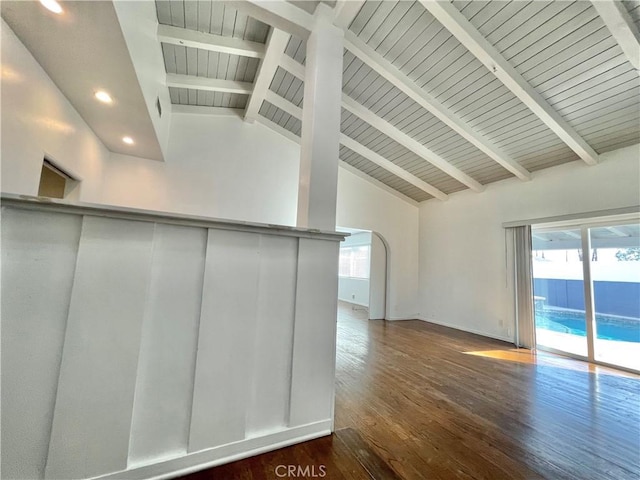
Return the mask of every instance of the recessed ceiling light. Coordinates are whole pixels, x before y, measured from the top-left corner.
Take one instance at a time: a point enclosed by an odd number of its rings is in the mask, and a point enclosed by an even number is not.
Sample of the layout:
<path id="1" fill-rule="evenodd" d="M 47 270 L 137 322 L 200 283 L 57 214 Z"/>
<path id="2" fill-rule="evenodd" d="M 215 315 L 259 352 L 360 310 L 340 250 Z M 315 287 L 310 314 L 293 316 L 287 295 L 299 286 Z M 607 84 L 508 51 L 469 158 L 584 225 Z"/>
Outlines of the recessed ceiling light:
<path id="1" fill-rule="evenodd" d="M 113 101 L 112 98 L 106 91 L 101 90 L 96 92 L 95 93 L 95 98 L 101 102 L 110 104 Z"/>
<path id="2" fill-rule="evenodd" d="M 59 3 L 55 0 L 39 0 L 42 5 L 49 10 L 54 13 L 59 14 L 63 13 L 63 10 Z"/>
<path id="3" fill-rule="evenodd" d="M 134 144 L 134 140 L 130 137 L 128 136 L 126 136 L 122 138 L 122 141 L 127 144 L 130 145 Z"/>

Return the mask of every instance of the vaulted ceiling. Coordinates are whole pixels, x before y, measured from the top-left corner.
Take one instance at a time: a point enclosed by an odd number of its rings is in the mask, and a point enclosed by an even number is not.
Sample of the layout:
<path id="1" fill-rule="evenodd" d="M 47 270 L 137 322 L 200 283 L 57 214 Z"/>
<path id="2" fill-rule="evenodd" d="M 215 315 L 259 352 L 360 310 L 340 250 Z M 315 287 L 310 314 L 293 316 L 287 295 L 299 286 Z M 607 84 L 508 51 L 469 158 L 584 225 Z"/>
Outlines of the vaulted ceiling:
<path id="1" fill-rule="evenodd" d="M 175 111 L 194 111 L 211 115 L 230 114 L 258 121 L 293 140 L 299 142 L 304 94 L 306 39 L 317 5 L 333 9 L 334 23 L 345 30 L 340 158 L 342 166 L 412 202 L 446 198 L 450 194 L 467 189 L 481 192 L 486 184 L 513 177 L 526 182 L 534 171 L 574 161 L 595 165 L 601 153 L 640 142 L 640 0 L 556 1 L 394 1 L 390 0 L 286 1 L 155 0 L 158 48 L 162 51 L 165 72 L 160 71 Z M 26 18 L 28 12 L 17 1 L 8 3 Z M 4 5 L 3 17 L 11 19 L 9 8 Z M 80 74 L 87 75 L 94 70 L 82 68 Z"/>
<path id="2" fill-rule="evenodd" d="M 516 176 L 525 182 L 533 171 L 573 161 L 596 164 L 600 153 L 640 142 L 640 98 L 638 65 L 632 65 L 634 43 L 637 50 L 640 22 L 640 1 L 606 2 L 599 8 L 587 1 L 455 1 L 448 3 L 397 1 L 336 2 L 336 22 L 346 29 L 343 68 L 343 90 L 340 161 L 414 200 L 445 199 L 448 194 L 469 188 L 480 191 L 485 184 Z M 173 104 L 209 107 L 212 114 L 233 108 L 241 116 L 253 117 L 293 139 L 300 136 L 306 40 L 278 30 L 248 15 L 244 4 L 253 5 L 259 2 L 156 0 L 158 21 L 173 38 L 161 43 L 168 76 L 168 81 Z M 606 24 L 609 15 L 626 20 L 631 36 L 615 35 L 616 28 Z M 216 46 L 229 37 L 237 40 L 239 49 L 232 52 Z M 198 43 L 180 44 L 180 39 L 189 37 L 190 31 L 204 32 Z M 303 13 L 308 16 L 319 2 L 308 2 Z"/>

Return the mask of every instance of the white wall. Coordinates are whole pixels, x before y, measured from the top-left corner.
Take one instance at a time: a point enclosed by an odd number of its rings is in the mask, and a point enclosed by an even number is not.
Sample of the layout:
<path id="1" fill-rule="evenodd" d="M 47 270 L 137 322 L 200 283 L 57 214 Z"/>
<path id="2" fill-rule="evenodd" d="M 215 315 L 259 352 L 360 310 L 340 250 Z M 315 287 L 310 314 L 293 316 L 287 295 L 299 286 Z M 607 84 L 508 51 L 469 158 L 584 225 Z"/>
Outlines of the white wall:
<path id="1" fill-rule="evenodd" d="M 506 272 L 505 231 L 502 227 L 502 222 L 540 218 L 638 205 L 640 201 L 640 148 L 636 145 L 601 155 L 601 164 L 590 167 L 581 162 L 574 162 L 534 173 L 532 181 L 525 183 L 512 179 L 488 185 L 485 192 L 479 194 L 468 191 L 453 195 L 445 202 L 427 201 L 420 206 L 420 280 L 418 296 L 420 300 L 420 315 L 423 319 L 498 338 L 511 338 L 513 334 L 513 312 L 510 279 Z"/>
<path id="2" fill-rule="evenodd" d="M 37 195 L 43 157 L 46 156 L 70 173 L 82 180 L 79 189 L 80 199 L 89 202 L 99 201 L 102 174 L 110 153 L 104 146 L 4 21 L 1 20 L 2 83 L 1 88 L 1 147 L 2 173 L 1 188 L 3 192 L 32 195 Z"/>
<path id="3" fill-rule="evenodd" d="M 173 114 L 168 152 L 165 162 L 161 162 L 114 154 L 104 172 L 101 203 L 173 212 L 285 225 L 294 225 L 296 220 L 299 147 L 259 123 L 249 124 L 237 117 L 220 117 L 192 114 Z"/>
<path id="4" fill-rule="evenodd" d="M 295 226 L 296 219 L 299 161 L 299 145 L 257 123 L 249 124 L 237 117 L 216 117 L 194 114 L 173 114 L 168 154 L 164 163 L 113 154 L 104 174 L 102 203 L 201 215 Z M 352 228 L 377 231 L 390 245 L 388 319 L 415 318 L 417 314 L 416 299 L 418 279 L 418 208 L 379 188 L 340 167 L 338 181 L 337 224 Z"/>
<path id="5" fill-rule="evenodd" d="M 377 232 L 384 237 L 389 247 L 389 260 L 387 310 L 387 320 L 417 318 L 418 258 L 418 208 L 375 186 L 369 182 L 346 170 L 340 168 L 338 182 L 337 225 Z"/>
<path id="6" fill-rule="evenodd" d="M 171 130 L 165 163 L 110 153 L 104 146 L 8 26 L 2 21 L 2 144 L 2 192 L 37 196 L 42 160 L 46 156 L 81 180 L 77 199 L 80 201 L 276 224 L 294 225 L 296 217 L 299 147 L 260 124 L 247 124 L 237 117 L 213 117 L 201 115 L 176 114 L 171 117 Z"/>
<path id="7" fill-rule="evenodd" d="M 62 167 L 81 178 L 78 201 L 286 225 L 295 225 L 296 218 L 299 160 L 299 146 L 260 124 L 248 124 L 235 117 L 217 117 L 189 114 L 173 114 L 166 162 L 161 162 L 109 153 L 6 24 L 2 23 L 2 193 L 37 195 L 42 158 L 46 153 Z M 416 298 L 418 279 L 418 208 L 341 168 L 339 172 L 337 224 L 379 232 L 390 245 L 389 295 L 387 309 L 389 319 L 414 318 L 418 312 Z"/>
<path id="8" fill-rule="evenodd" d="M 296 218 L 299 159 L 299 146 L 260 124 L 248 124 L 236 117 L 216 117 L 194 114 L 173 114 L 168 154 L 164 163 L 113 154 L 105 170 L 101 203 L 200 215 L 288 225 L 295 225 Z M 337 224 L 353 228 L 377 231 L 390 245 L 388 319 L 415 318 L 417 314 L 416 299 L 418 279 L 418 208 L 341 168 L 338 181 Z"/>
<path id="9" fill-rule="evenodd" d="M 347 302 L 365 307 L 368 307 L 369 303 L 369 280 L 367 279 L 344 277 L 339 277 L 338 295 L 338 299 Z"/>
<path id="10" fill-rule="evenodd" d="M 365 278 L 339 277 L 338 290 L 338 299 L 362 306 L 369 307 L 369 300 L 370 278 Z M 360 232 L 358 233 L 353 233 L 342 242 L 340 247 L 371 245 L 371 232 Z"/>

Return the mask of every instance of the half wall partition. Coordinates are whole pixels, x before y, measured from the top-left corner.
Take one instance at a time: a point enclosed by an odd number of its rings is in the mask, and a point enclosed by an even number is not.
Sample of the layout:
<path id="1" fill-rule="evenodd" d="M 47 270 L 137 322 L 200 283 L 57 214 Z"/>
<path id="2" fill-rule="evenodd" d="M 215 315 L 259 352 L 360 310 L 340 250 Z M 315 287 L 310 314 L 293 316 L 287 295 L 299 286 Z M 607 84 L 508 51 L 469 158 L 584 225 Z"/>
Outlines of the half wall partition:
<path id="1" fill-rule="evenodd" d="M 68 204 L 7 196 L 2 201 L 2 476 L 11 479 L 167 478 L 331 433 L 333 426 L 338 249 L 342 234 L 125 209 Z"/>

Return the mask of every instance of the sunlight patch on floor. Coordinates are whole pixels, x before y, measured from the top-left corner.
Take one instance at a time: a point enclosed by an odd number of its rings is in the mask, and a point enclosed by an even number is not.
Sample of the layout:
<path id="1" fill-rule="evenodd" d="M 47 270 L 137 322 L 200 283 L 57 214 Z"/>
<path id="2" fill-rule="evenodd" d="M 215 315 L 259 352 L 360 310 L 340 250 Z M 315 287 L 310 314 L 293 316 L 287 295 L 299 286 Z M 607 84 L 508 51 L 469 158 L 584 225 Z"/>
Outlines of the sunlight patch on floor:
<path id="1" fill-rule="evenodd" d="M 533 350 L 513 348 L 515 349 L 501 350 L 473 351 L 463 352 L 463 354 L 508 361 L 520 363 L 532 364 L 544 366 L 548 366 L 570 370 L 590 373 L 625 377 L 630 378 L 640 378 L 640 376 L 636 374 L 598 365 L 592 364 L 585 361 L 571 359 L 545 352 L 537 352 Z"/>

